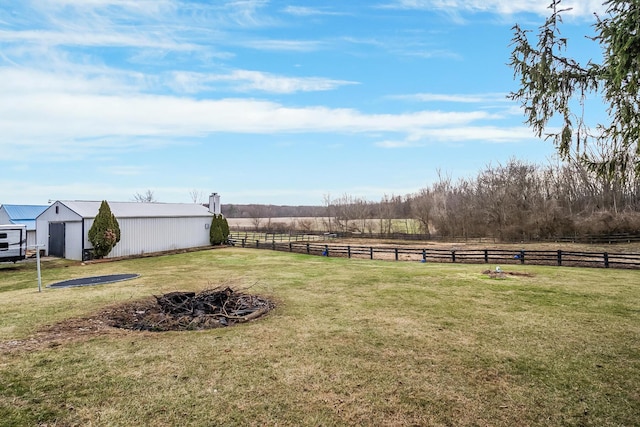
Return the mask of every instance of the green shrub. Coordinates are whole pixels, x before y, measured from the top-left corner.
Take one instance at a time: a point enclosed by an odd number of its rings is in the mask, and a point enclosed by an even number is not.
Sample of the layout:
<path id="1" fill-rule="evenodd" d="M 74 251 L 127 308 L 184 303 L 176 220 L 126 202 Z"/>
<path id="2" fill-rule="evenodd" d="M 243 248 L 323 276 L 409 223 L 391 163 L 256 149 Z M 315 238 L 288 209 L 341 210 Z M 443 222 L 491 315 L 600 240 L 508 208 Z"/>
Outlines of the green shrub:
<path id="1" fill-rule="evenodd" d="M 223 238 L 223 242 L 227 242 L 230 233 L 230 229 L 228 223 L 228 222 L 224 216 L 220 215 L 221 230 L 222 232 Z"/>
<path id="2" fill-rule="evenodd" d="M 211 245 L 221 245 L 225 240 L 225 236 L 224 238 L 222 223 L 221 219 L 223 218 L 222 215 L 218 215 L 214 214 L 212 220 L 210 228 L 210 241 Z"/>
<path id="3" fill-rule="evenodd" d="M 88 238 L 93 247 L 93 253 L 96 258 L 102 258 L 109 254 L 113 248 L 120 240 L 121 235 L 119 225 L 115 216 L 111 211 L 107 201 L 102 201 L 100 208 L 88 233 Z"/>

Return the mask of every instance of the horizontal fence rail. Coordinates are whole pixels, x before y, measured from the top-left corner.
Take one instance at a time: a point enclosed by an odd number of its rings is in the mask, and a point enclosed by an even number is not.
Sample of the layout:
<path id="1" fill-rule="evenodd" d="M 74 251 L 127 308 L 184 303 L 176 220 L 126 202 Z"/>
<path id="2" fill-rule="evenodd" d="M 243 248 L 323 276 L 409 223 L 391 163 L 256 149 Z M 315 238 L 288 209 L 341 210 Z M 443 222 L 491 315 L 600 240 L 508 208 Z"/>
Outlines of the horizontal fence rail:
<path id="1" fill-rule="evenodd" d="M 640 254 L 633 254 L 598 252 L 586 252 L 555 250 L 519 250 L 497 249 L 470 249 L 458 250 L 423 248 L 368 246 L 341 245 L 321 243 L 311 241 L 286 241 L 234 238 L 230 243 L 241 247 L 272 250 L 330 257 L 338 257 L 403 261 L 466 263 L 486 264 L 490 263 L 593 267 L 610 268 L 622 268 L 635 269 L 640 268 Z"/>

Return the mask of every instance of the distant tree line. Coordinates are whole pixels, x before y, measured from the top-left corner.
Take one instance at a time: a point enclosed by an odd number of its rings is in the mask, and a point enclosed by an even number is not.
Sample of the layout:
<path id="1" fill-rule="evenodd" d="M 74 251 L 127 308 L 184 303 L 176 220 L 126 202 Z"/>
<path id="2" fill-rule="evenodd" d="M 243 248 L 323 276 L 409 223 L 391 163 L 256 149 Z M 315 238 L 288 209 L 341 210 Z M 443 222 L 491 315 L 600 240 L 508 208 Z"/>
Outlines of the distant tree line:
<path id="1" fill-rule="evenodd" d="M 633 171 L 626 171 L 630 175 L 623 181 L 609 179 L 589 170 L 583 165 L 576 162 L 544 167 L 512 159 L 505 165 L 489 166 L 472 179 L 461 179 L 456 182 L 447 177 L 441 177 L 437 182 L 413 195 L 408 196 L 406 201 L 413 216 L 419 221 L 424 232 L 435 232 L 444 237 L 462 237 L 491 236 L 505 241 L 543 239 L 565 236 L 640 232 L 640 182 Z"/>
<path id="2" fill-rule="evenodd" d="M 295 217 L 319 217 L 325 215 L 326 209 L 322 206 L 293 206 L 281 205 L 259 204 L 226 204 L 222 203 L 221 212 L 226 218 L 272 218 Z"/>
<path id="3" fill-rule="evenodd" d="M 403 195 L 384 195 L 380 201 L 373 202 L 347 194 L 334 198 L 326 195 L 323 206 L 293 207 L 257 205 L 242 205 L 226 206 L 255 220 L 255 229 L 270 230 L 271 218 L 287 216 L 321 217 L 324 222 L 324 229 L 333 232 L 351 232 L 389 234 L 394 232 L 421 233 L 434 237 L 451 238 L 491 237 L 504 241 L 534 240 L 561 237 L 623 233 L 640 233 L 640 181 L 633 170 L 627 170 L 628 176 L 623 180 L 607 178 L 592 171 L 578 162 L 542 166 L 513 159 L 506 164 L 490 165 L 472 178 L 454 180 L 441 172 L 437 181 L 413 194 Z M 298 220 L 295 225 L 299 230 L 310 231 L 304 220 Z M 282 228 L 282 223 L 274 221 L 272 225 Z M 234 217 L 231 213 L 228 209 L 226 215 Z"/>

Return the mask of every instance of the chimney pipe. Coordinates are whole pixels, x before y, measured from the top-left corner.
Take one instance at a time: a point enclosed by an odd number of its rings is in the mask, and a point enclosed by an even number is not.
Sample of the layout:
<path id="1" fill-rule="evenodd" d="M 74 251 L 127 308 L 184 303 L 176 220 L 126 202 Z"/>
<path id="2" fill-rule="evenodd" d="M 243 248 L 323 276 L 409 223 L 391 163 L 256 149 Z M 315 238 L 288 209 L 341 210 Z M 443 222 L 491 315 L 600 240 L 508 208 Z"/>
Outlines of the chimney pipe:
<path id="1" fill-rule="evenodd" d="M 217 215 L 221 215 L 220 195 L 217 193 L 212 193 L 209 197 L 209 212 L 210 212 Z"/>

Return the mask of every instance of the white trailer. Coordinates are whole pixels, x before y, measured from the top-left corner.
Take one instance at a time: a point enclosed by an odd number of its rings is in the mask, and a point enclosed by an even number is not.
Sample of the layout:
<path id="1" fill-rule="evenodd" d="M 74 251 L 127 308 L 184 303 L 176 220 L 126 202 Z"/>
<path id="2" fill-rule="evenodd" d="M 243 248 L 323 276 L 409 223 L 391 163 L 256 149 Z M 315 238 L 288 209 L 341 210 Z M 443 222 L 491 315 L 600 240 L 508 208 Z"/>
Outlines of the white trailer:
<path id="1" fill-rule="evenodd" d="M 27 232 L 26 225 L 11 224 L 7 225 L 0 225 L 0 262 L 15 262 L 26 258 L 27 242 Z"/>

